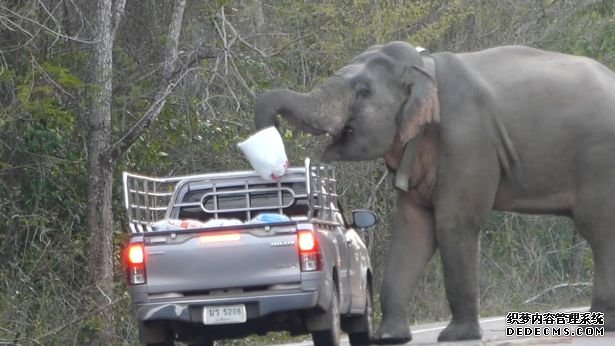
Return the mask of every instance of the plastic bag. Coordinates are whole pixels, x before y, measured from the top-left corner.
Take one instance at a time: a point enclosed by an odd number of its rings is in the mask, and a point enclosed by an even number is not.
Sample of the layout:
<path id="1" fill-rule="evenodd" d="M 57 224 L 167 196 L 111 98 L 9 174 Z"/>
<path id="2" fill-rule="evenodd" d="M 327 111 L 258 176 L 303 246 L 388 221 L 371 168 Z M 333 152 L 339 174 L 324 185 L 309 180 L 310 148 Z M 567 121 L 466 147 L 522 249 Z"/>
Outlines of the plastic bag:
<path id="1" fill-rule="evenodd" d="M 250 224 L 261 223 L 267 223 L 284 222 L 291 221 L 289 217 L 283 214 L 269 213 L 262 213 L 251 219 L 248 223 Z"/>
<path id="2" fill-rule="evenodd" d="M 258 175 L 266 180 L 275 181 L 285 174 L 288 167 L 288 162 L 283 142 L 279 133 L 275 127 L 268 127 L 254 134 L 244 141 L 237 145 L 247 157 L 251 165 Z"/>
<path id="3" fill-rule="evenodd" d="M 168 231 L 181 230 L 202 228 L 219 227 L 224 226 L 239 225 L 243 224 L 240 220 L 236 219 L 213 219 L 203 222 L 198 220 L 190 219 L 164 219 L 152 224 L 152 231 Z"/>
<path id="4" fill-rule="evenodd" d="M 165 219 L 154 223 L 151 226 L 153 231 L 165 231 L 180 230 L 200 228 L 206 227 L 206 224 L 198 220 L 190 219 L 185 219 L 181 220 L 177 219 Z"/>
<path id="5" fill-rule="evenodd" d="M 231 226 L 241 225 L 244 223 L 243 222 L 237 219 L 210 219 L 205 223 L 205 227 L 212 227 Z"/>

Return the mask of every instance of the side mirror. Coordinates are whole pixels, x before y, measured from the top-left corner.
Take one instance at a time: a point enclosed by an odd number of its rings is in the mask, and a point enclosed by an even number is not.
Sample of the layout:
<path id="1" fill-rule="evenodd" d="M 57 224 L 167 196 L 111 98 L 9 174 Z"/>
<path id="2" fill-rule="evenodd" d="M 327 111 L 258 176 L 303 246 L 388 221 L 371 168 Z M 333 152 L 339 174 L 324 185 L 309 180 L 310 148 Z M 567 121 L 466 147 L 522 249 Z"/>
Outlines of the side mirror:
<path id="1" fill-rule="evenodd" d="M 353 222 L 353 227 L 364 230 L 375 225 L 378 221 L 376 214 L 370 210 L 352 210 Z"/>

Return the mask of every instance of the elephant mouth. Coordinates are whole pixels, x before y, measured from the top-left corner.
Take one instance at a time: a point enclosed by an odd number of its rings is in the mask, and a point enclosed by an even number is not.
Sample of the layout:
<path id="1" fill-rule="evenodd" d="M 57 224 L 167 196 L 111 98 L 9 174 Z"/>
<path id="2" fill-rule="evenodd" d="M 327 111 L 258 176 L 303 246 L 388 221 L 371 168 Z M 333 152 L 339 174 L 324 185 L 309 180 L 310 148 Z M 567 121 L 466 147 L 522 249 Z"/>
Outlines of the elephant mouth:
<path id="1" fill-rule="evenodd" d="M 312 135 L 318 136 L 327 134 L 327 131 L 317 128 L 311 125 L 307 122 L 301 119 L 289 119 L 289 122 L 297 128 Z"/>
<path id="2" fill-rule="evenodd" d="M 344 145 L 350 137 L 351 133 L 346 127 L 343 130 L 337 133 L 326 131 L 324 132 L 325 138 L 325 149 L 321 157 L 323 161 L 327 162 L 336 161 L 340 159 L 340 150 Z"/>
<path id="3" fill-rule="evenodd" d="M 325 136 L 330 139 L 329 140 L 329 146 L 336 144 L 342 144 L 342 143 L 347 141 L 352 136 L 354 132 L 354 128 L 350 126 L 347 125 L 343 127 L 341 131 L 337 132 L 328 131 L 324 131 Z"/>

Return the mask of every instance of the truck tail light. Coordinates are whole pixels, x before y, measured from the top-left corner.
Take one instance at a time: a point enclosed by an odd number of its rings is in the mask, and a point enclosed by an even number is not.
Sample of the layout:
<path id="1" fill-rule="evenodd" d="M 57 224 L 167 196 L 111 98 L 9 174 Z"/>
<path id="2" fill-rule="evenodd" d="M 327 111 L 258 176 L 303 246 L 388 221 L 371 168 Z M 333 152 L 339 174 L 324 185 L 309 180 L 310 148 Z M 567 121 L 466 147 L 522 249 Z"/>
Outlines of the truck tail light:
<path id="1" fill-rule="evenodd" d="M 303 229 L 298 231 L 297 236 L 298 237 L 297 241 L 299 252 L 301 270 L 305 272 L 312 271 L 317 271 L 322 269 L 320 248 L 316 237 L 312 229 Z"/>
<path id="2" fill-rule="evenodd" d="M 142 242 L 137 242 L 135 243 L 131 243 L 126 250 L 127 275 L 128 283 L 131 285 L 140 285 L 146 283 L 145 258 L 144 246 Z"/>

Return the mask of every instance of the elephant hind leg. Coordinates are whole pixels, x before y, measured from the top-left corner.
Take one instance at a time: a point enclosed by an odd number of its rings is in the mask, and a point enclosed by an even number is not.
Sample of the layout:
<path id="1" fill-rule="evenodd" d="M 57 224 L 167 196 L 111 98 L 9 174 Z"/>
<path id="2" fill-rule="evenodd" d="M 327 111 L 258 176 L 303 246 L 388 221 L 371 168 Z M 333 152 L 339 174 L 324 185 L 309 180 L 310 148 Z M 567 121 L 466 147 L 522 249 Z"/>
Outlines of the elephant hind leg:
<path id="1" fill-rule="evenodd" d="M 591 307 L 591 311 L 595 311 L 604 313 L 605 321 L 605 329 L 608 331 L 615 331 L 615 240 L 611 239 L 605 246 L 592 246 L 595 270 L 594 271 L 595 274 Z"/>
<path id="2" fill-rule="evenodd" d="M 615 331 L 615 215 L 612 214 L 615 209 L 615 202 L 611 207 L 605 206 L 595 209 L 599 211 L 583 219 L 574 217 L 578 231 L 586 238 L 592 250 L 594 263 L 594 277 L 591 307 L 591 311 L 602 312 L 605 318 L 605 330 L 610 331 Z"/>
<path id="3" fill-rule="evenodd" d="M 602 312 L 605 318 L 605 329 L 608 331 L 615 331 L 615 234 L 611 234 L 611 236 L 600 241 L 590 242 L 593 254 L 594 264 L 594 272 L 593 289 L 591 307 L 591 311 Z M 615 223 L 610 226 L 614 227 Z"/>

